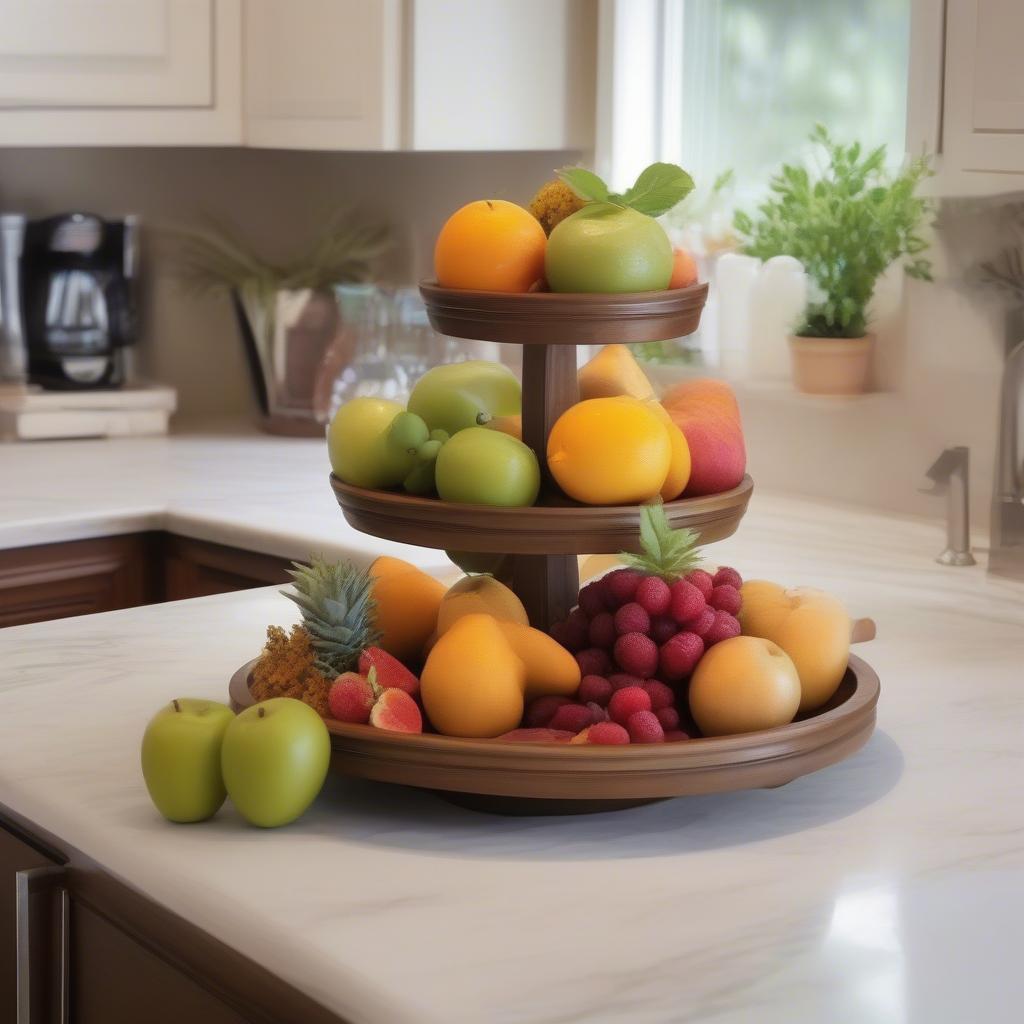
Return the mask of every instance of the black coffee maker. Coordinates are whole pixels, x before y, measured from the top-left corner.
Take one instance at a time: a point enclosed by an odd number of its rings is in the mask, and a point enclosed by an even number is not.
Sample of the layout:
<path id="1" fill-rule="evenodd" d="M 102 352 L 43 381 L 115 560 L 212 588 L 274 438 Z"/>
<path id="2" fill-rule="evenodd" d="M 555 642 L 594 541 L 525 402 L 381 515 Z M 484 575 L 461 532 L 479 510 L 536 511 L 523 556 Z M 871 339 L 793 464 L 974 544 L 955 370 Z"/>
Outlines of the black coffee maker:
<path id="1" fill-rule="evenodd" d="M 125 348 L 136 341 L 137 321 L 135 289 L 138 255 L 137 218 L 130 216 L 121 221 L 107 221 L 88 213 L 72 213 L 31 221 L 17 215 L 4 215 L 0 257 L 0 288 L 4 293 L 5 316 L 0 333 L 7 365 L 21 364 L 27 382 L 47 389 L 64 390 L 115 388 L 123 384 Z"/>

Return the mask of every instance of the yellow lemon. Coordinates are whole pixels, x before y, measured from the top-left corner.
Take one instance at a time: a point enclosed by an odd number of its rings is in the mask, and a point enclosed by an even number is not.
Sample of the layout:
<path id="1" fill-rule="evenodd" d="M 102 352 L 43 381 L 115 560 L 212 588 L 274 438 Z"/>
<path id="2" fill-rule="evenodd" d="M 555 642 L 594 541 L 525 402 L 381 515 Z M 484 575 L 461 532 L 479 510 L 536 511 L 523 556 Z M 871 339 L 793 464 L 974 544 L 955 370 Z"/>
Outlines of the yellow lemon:
<path id="1" fill-rule="evenodd" d="M 572 406 L 559 417 L 548 436 L 547 462 L 554 479 L 569 497 L 586 504 L 599 505 L 634 504 L 647 501 L 660 493 L 672 463 L 672 444 L 664 423 L 645 401 L 623 396 L 589 399 Z"/>

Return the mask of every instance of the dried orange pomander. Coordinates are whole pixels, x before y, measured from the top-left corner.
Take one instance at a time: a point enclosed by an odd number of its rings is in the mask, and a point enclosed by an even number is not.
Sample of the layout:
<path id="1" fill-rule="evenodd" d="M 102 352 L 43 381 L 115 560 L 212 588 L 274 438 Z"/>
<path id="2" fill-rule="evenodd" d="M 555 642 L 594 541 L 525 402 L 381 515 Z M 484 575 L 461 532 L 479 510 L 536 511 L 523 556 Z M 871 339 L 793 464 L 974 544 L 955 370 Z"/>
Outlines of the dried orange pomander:
<path id="1" fill-rule="evenodd" d="M 434 259 L 436 277 L 441 287 L 506 292 L 527 292 L 537 287 L 543 276 L 547 236 L 537 219 L 524 208 L 504 200 L 494 199 L 471 202 L 454 213 L 444 225 L 436 241 Z"/>

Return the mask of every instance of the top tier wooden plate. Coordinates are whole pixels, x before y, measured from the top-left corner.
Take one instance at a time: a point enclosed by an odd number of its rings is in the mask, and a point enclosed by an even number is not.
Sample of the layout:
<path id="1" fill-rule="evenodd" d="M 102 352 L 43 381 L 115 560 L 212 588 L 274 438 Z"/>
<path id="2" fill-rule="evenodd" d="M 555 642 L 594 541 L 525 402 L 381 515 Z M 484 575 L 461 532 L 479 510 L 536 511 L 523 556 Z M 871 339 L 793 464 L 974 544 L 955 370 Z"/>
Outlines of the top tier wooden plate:
<path id="1" fill-rule="evenodd" d="M 665 291 L 615 294 L 509 293 L 448 289 L 426 281 L 419 286 L 432 326 L 443 335 L 460 338 L 527 345 L 628 344 L 667 340 L 692 334 L 697 328 L 708 291 L 707 283 Z"/>

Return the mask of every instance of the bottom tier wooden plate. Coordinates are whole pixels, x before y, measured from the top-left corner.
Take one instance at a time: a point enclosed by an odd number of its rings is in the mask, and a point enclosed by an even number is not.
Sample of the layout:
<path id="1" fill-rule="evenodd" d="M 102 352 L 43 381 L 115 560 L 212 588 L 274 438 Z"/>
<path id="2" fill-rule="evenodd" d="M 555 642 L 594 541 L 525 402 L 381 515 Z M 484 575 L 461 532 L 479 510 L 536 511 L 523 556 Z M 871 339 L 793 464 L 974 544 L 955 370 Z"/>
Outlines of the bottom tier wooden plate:
<path id="1" fill-rule="evenodd" d="M 447 799 L 479 810 L 510 814 L 568 814 L 616 809 L 673 797 L 755 788 L 777 787 L 842 760 L 862 748 L 873 731 L 880 688 L 877 675 L 863 660 L 853 655 L 836 695 L 826 706 L 786 726 L 747 734 L 666 744 L 619 747 L 557 744 L 518 744 L 499 741 L 391 733 L 370 727 L 327 720 L 333 747 L 332 768 L 338 772 L 367 779 L 434 790 Z M 230 681 L 230 696 L 236 711 L 255 703 L 248 688 L 252 661 L 238 669 Z"/>

